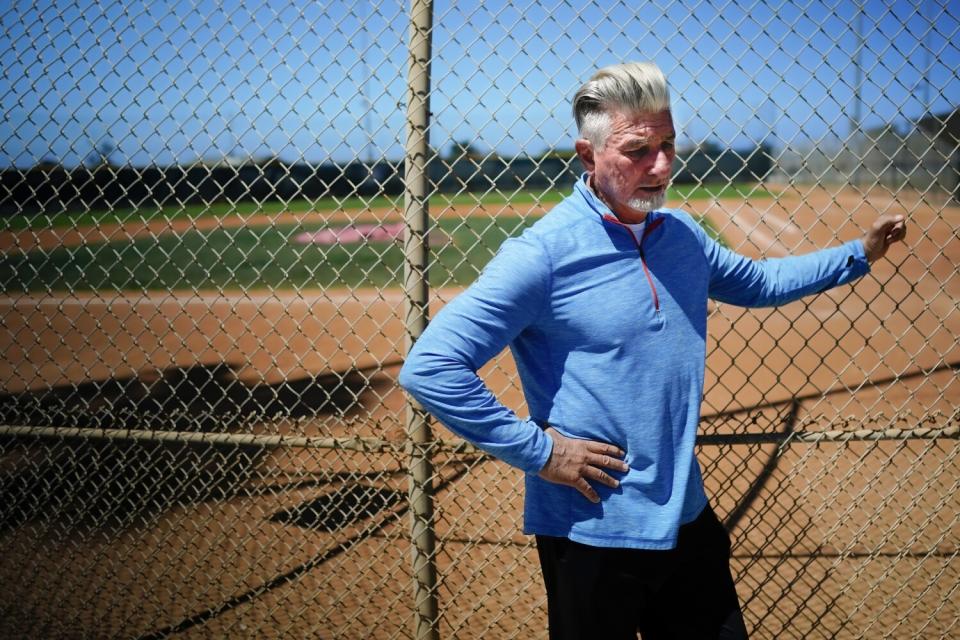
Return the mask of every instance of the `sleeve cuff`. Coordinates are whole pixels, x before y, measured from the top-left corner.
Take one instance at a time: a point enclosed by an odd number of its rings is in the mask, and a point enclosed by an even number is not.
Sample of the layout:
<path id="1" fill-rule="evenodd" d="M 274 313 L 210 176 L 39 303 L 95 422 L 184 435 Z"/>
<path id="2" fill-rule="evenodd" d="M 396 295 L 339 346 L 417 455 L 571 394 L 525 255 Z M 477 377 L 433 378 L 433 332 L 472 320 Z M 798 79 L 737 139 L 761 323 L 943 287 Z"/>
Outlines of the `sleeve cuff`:
<path id="1" fill-rule="evenodd" d="M 852 253 L 848 259 L 847 270 L 850 274 L 849 279 L 853 279 L 864 275 L 870 272 L 871 267 L 866 257 L 865 251 L 862 240 L 858 239 L 846 243 Z"/>
<path id="2" fill-rule="evenodd" d="M 552 453 L 553 441 L 540 426 L 539 424 L 532 420 L 525 420 L 521 424 L 527 428 L 531 428 L 534 432 L 528 444 L 528 456 L 524 456 L 526 460 L 516 465 L 526 473 L 531 474 L 537 474 L 546 464 Z"/>

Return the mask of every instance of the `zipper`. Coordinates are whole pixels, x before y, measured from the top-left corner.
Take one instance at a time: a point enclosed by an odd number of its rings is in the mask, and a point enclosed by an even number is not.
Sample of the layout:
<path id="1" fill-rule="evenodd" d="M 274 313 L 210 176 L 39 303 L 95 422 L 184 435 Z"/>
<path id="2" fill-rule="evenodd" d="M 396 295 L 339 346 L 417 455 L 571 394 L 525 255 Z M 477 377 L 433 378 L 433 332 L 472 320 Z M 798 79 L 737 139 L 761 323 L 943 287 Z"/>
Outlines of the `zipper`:
<path id="1" fill-rule="evenodd" d="M 604 220 L 614 223 L 624 228 L 629 234 L 637 248 L 641 261 L 642 266 L 652 294 L 655 311 L 659 316 L 661 311 L 660 308 L 659 297 L 651 274 L 647 265 L 643 248 L 643 242 L 649 234 L 659 226 L 665 219 L 661 217 L 645 225 L 642 237 L 638 240 L 631 227 L 623 223 L 614 216 L 608 214 L 603 216 Z"/>

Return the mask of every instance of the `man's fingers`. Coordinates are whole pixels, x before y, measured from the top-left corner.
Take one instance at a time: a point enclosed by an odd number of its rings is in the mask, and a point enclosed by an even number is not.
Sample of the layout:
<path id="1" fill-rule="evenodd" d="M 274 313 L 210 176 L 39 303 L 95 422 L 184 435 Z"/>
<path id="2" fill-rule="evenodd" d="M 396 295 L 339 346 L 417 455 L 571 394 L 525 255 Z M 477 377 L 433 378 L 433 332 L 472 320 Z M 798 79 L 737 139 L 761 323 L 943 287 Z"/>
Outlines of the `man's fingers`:
<path id="1" fill-rule="evenodd" d="M 599 503 L 600 500 L 599 496 L 593 488 L 585 478 L 581 477 L 573 486 L 582 494 L 593 503 Z"/>
<path id="2" fill-rule="evenodd" d="M 903 232 L 905 229 L 905 220 L 903 216 L 899 215 L 895 216 L 885 216 L 879 219 L 876 224 L 878 229 L 883 231 L 887 235 L 897 232 Z"/>
<path id="3" fill-rule="evenodd" d="M 906 227 L 903 221 L 893 222 L 884 229 L 884 244 L 888 247 L 893 244 L 904 240 L 906 233 Z"/>
<path id="4" fill-rule="evenodd" d="M 602 455 L 598 456 L 590 457 L 590 464 L 596 467 L 613 469 L 618 471 L 625 472 L 629 470 L 629 466 L 622 460 L 606 455 Z"/>
<path id="5" fill-rule="evenodd" d="M 593 480 L 612 488 L 616 488 L 619 486 L 619 482 L 608 474 L 595 467 L 588 467 L 584 474 L 586 476 Z"/>
<path id="6" fill-rule="evenodd" d="M 624 456 L 624 452 L 619 448 L 614 445 L 593 441 L 586 441 L 587 450 L 593 453 L 603 454 L 612 457 L 621 458 Z"/>
<path id="7" fill-rule="evenodd" d="M 902 240 L 905 236 L 906 232 L 906 224 L 902 221 L 895 222 L 890 226 L 887 232 L 887 238 L 888 242 L 894 242 Z"/>
<path id="8" fill-rule="evenodd" d="M 629 467 L 622 459 L 625 453 L 616 446 L 600 442 L 588 441 L 586 444 L 587 451 L 597 455 L 593 455 L 588 458 L 589 464 L 598 467 L 608 468 L 623 472 L 629 471 Z"/>

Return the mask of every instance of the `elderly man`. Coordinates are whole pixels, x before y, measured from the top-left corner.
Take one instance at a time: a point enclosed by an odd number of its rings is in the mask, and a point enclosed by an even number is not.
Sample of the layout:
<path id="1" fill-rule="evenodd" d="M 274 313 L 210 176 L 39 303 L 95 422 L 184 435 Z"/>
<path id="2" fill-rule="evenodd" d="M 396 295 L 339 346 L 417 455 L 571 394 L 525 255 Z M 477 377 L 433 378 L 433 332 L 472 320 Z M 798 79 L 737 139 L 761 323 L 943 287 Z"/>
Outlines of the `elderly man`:
<path id="1" fill-rule="evenodd" d="M 586 173 L 568 197 L 518 238 L 507 240 L 475 283 L 438 313 L 411 352 L 400 374 L 400 384 L 452 431 L 526 473 L 524 532 L 535 535 L 546 588 L 551 638 L 668 638 L 745 638 L 746 632 L 729 566 L 730 540 L 708 503 L 694 449 L 703 389 L 708 298 L 747 307 L 780 305 L 860 278 L 906 231 L 902 216 L 881 217 L 862 240 L 801 256 L 755 261 L 730 251 L 711 239 L 687 213 L 663 207 L 676 148 L 667 83 L 660 69 L 650 63 L 628 63 L 600 69 L 575 95 L 573 109 L 580 136 L 575 147 Z M 521 419 L 494 398 L 475 372 L 507 345 L 514 355 L 531 418 Z"/>

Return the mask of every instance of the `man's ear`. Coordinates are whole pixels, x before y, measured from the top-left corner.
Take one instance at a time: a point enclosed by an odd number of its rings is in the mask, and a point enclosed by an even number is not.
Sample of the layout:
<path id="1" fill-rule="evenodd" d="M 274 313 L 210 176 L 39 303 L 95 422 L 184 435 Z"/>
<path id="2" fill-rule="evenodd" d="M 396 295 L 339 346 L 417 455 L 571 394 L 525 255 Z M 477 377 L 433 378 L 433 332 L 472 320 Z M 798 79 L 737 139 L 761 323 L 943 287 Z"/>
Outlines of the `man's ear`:
<path id="1" fill-rule="evenodd" d="M 594 152 L 592 143 L 585 139 L 581 138 L 576 140 L 575 145 L 575 149 L 579 159 L 586 172 L 591 173 L 593 172 L 595 167 Z"/>

